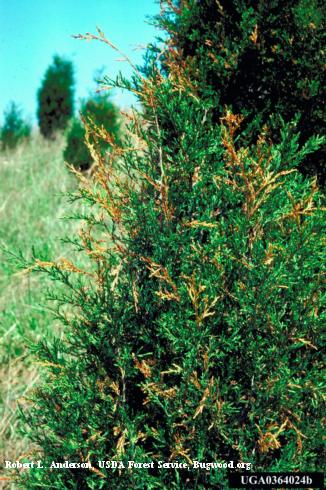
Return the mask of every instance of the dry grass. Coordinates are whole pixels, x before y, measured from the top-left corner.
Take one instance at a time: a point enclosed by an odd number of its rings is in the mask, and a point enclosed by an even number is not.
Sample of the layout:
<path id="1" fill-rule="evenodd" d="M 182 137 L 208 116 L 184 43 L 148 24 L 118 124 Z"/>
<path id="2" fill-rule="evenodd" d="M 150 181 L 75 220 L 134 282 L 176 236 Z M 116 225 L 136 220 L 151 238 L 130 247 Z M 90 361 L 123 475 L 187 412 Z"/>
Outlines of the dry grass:
<path id="1" fill-rule="evenodd" d="M 17 416 L 18 402 L 36 382 L 38 378 L 38 371 L 28 351 L 27 339 L 37 340 L 55 327 L 46 303 L 46 289 L 49 285 L 43 276 L 31 276 L 18 269 L 14 263 L 9 260 L 3 249 L 16 253 L 20 251 L 26 256 L 30 256 L 33 246 L 37 255 L 54 259 L 66 254 L 67 246 L 59 240 L 70 233 L 75 226 L 74 222 L 62 220 L 71 210 L 65 197 L 60 194 L 76 186 L 75 178 L 70 174 L 63 161 L 62 154 L 64 142 L 62 137 L 54 142 L 48 142 L 36 135 L 30 143 L 21 146 L 11 153 L 0 154 L 0 421 L 0 461 L 14 460 L 30 449 L 28 441 L 19 434 L 19 424 Z M 14 484 L 0 480 L 0 488 L 15 489 Z"/>

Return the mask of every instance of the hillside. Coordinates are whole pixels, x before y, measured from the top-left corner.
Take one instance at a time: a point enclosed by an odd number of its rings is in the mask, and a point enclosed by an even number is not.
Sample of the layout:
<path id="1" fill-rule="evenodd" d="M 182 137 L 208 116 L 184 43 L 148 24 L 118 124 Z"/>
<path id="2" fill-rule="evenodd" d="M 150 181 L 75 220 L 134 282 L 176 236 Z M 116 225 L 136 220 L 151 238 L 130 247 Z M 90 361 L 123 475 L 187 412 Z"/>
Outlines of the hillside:
<path id="1" fill-rule="evenodd" d="M 60 138 L 53 142 L 47 142 L 36 134 L 30 143 L 20 146 L 16 151 L 0 154 L 0 347 L 1 354 L 0 361 L 0 459 L 15 459 L 28 449 L 17 432 L 17 403 L 38 378 L 38 370 L 27 350 L 28 340 L 41 338 L 55 328 L 48 308 L 40 305 L 46 304 L 46 278 L 39 275 L 30 275 L 19 269 L 4 250 L 30 257 L 33 246 L 38 256 L 56 258 L 64 254 L 67 247 L 60 239 L 71 231 L 74 222 L 63 219 L 68 205 L 63 193 L 75 186 L 75 179 L 69 172 L 62 158 L 64 140 Z"/>

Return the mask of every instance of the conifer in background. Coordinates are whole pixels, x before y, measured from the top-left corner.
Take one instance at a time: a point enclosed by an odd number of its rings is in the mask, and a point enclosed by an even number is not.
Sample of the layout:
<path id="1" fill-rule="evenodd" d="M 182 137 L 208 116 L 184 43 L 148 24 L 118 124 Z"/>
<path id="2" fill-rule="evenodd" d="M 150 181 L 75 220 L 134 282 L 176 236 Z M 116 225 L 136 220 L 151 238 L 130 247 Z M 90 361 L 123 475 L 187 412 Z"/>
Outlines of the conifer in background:
<path id="1" fill-rule="evenodd" d="M 55 55 L 51 64 L 46 71 L 41 86 L 38 91 L 37 96 L 38 105 L 37 112 L 37 116 L 41 133 L 46 138 L 53 138 L 56 132 L 65 129 L 74 112 L 74 71 L 72 62 L 57 55 Z"/>
<path id="2" fill-rule="evenodd" d="M 88 118 L 90 124 L 94 124 L 100 127 L 102 126 L 116 139 L 118 136 L 120 127 L 119 122 L 119 112 L 117 108 L 111 101 L 106 94 L 98 93 L 83 101 L 81 107 L 81 114 L 83 118 Z M 89 169 L 94 161 L 89 148 L 87 147 L 85 126 L 80 119 L 75 118 L 67 135 L 67 143 L 64 152 L 64 158 L 70 164 L 81 170 L 85 170 Z M 100 138 L 94 138 L 94 133 L 89 134 L 89 143 L 93 145 L 98 145 L 101 153 L 104 156 L 106 152 L 110 150 L 110 146 L 107 142 Z"/>
<path id="3" fill-rule="evenodd" d="M 179 489 L 228 488 L 226 469 L 208 471 L 192 469 L 192 462 L 241 461 L 252 463 L 254 471 L 290 471 L 319 469 L 322 444 L 322 357 L 320 349 L 322 237 L 321 197 L 314 179 L 305 179 L 296 169 L 323 141 L 315 135 L 302 145 L 290 124 L 283 124 L 279 143 L 272 142 L 266 127 L 262 127 L 256 142 L 245 146 L 241 142 L 243 118 L 227 111 L 217 125 L 214 107 L 197 93 L 191 70 L 174 59 L 168 44 L 161 48 L 169 75 L 161 72 L 155 53 L 149 53 L 145 77 L 136 72 L 131 82 L 119 78 L 116 83 L 134 91 L 145 109 L 143 114 L 132 113 L 122 147 L 112 144 L 109 162 L 104 162 L 100 152 L 93 182 L 80 175 L 80 189 L 75 198 L 83 201 L 83 231 L 69 239 L 83 258 L 74 264 L 64 259 L 54 262 L 37 261 L 27 265 L 66 285 L 66 294 L 56 296 L 57 315 L 65 327 L 63 338 L 43 340 L 34 350 L 44 374 L 42 383 L 37 387 L 24 411 L 28 437 L 41 449 L 32 456 L 50 466 L 52 462 L 92 462 L 91 469 L 36 469 L 20 474 L 22 488 L 89 489 Z M 100 461 L 155 462 L 155 468 L 121 469 L 104 468 Z M 190 470 L 157 468 L 157 461 L 188 463 Z M 104 128 L 87 127 L 98 137 L 111 140 Z M 98 38 L 110 45 L 100 31 Z"/>
<path id="4" fill-rule="evenodd" d="M 325 70 L 325 2 L 318 0 L 275 0 L 271 2 L 244 0 L 189 0 L 164 2 L 164 16 L 157 19 L 160 25 L 164 24 L 170 35 L 169 41 L 170 51 L 180 63 L 186 63 L 191 71 L 192 82 L 201 98 L 207 102 L 214 112 L 217 125 L 227 105 L 235 112 L 245 115 L 246 141 L 254 142 L 262 124 L 267 123 L 273 127 L 273 141 L 280 141 L 281 118 L 288 122 L 300 113 L 299 127 L 301 143 L 312 135 L 325 133 L 325 92 L 324 88 Z M 318 175 L 320 182 L 325 183 L 325 146 L 300 164 L 300 168 L 305 174 Z"/>
<path id="5" fill-rule="evenodd" d="M 23 118 L 22 111 L 19 107 L 15 102 L 10 102 L 7 108 L 4 112 L 4 121 L 2 126 L 0 129 L 0 137 L 1 147 L 3 150 L 8 149 L 12 149 L 16 147 L 20 142 L 29 138 L 31 133 L 31 127 L 30 123 Z"/>

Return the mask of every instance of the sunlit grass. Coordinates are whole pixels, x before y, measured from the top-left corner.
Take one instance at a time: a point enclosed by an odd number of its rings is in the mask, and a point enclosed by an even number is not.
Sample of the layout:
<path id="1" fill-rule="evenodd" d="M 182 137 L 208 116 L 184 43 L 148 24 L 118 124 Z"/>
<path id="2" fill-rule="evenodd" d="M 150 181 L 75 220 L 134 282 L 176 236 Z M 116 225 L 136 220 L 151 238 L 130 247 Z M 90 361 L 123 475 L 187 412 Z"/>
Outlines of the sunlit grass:
<path id="1" fill-rule="evenodd" d="M 18 268 L 14 261 L 10 260 L 5 252 L 7 250 L 14 254 L 21 252 L 24 256 L 31 257 L 33 247 L 35 254 L 44 258 L 55 259 L 68 254 L 67 246 L 60 240 L 66 235 L 70 235 L 76 223 L 62 219 L 70 213 L 71 209 L 63 193 L 76 187 L 76 180 L 66 167 L 62 156 L 64 141 L 62 137 L 52 142 L 44 141 L 40 136 L 35 136 L 30 143 L 21 146 L 15 151 L 0 154 L 0 421 L 0 460 L 15 459 L 28 449 L 26 443 L 17 432 L 17 402 L 37 380 L 38 373 L 28 350 L 28 341 L 38 339 L 54 331 L 56 327 L 46 301 L 46 291 L 51 285 L 43 275 L 28 274 Z"/>

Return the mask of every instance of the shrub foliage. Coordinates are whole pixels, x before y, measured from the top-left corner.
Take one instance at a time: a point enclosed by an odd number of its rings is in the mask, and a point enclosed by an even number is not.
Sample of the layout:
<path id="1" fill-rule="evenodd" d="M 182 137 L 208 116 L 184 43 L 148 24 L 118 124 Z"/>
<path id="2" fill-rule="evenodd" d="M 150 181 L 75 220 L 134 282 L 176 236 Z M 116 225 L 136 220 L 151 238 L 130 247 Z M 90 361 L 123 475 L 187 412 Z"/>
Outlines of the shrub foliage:
<path id="1" fill-rule="evenodd" d="M 97 94 L 83 101 L 81 107 L 81 114 L 83 118 L 89 119 L 89 123 L 103 128 L 110 133 L 112 137 L 117 137 L 119 133 L 119 113 L 117 108 L 109 99 L 107 95 Z M 94 160 L 86 140 L 86 131 L 85 126 L 80 119 L 74 119 L 67 136 L 67 144 L 64 153 L 65 160 L 70 164 L 81 170 L 85 170 L 91 167 Z M 96 145 L 104 158 L 106 152 L 110 150 L 110 143 L 100 138 L 93 135 L 95 134 L 90 132 L 87 134 L 88 140 L 88 144 Z"/>
<path id="2" fill-rule="evenodd" d="M 68 122 L 72 118 L 74 110 L 74 72 L 72 62 L 55 54 L 52 64 L 47 69 L 40 88 L 37 94 L 38 105 L 37 116 L 41 133 L 45 138 L 54 138 L 56 131 L 63 130 L 67 127 Z"/>
<path id="3" fill-rule="evenodd" d="M 132 82 L 119 78 L 116 83 L 136 92 L 145 110 L 143 115 L 132 113 L 122 147 L 113 144 L 109 162 L 105 164 L 99 151 L 93 182 L 80 175 L 80 189 L 74 198 L 83 200 L 83 230 L 70 240 L 85 258 L 78 264 L 64 259 L 48 263 L 39 259 L 29 266 L 66 285 L 66 293 L 57 297 L 56 313 L 66 327 L 64 339 L 43 340 L 36 349 L 38 360 L 45 370 L 43 383 L 35 390 L 25 416 L 29 436 L 42 450 L 43 462 L 91 461 L 92 469 L 34 470 L 20 476 L 25 488 L 87 489 L 227 488 L 226 471 L 198 471 L 191 468 L 192 461 L 246 461 L 256 470 L 293 470 L 318 468 L 321 445 L 322 361 L 318 329 L 321 313 L 320 285 L 322 277 L 321 198 L 315 180 L 304 179 L 296 167 L 321 145 L 321 139 L 313 136 L 302 146 L 290 125 L 283 125 L 280 142 L 273 143 L 266 128 L 262 128 L 255 144 L 240 144 L 242 117 L 227 111 L 217 125 L 213 108 L 198 95 L 193 83 L 192 72 L 168 56 L 169 44 L 164 52 L 168 63 L 169 77 L 154 63 L 147 67 L 147 77 L 136 72 Z M 189 464 L 190 469 L 152 469 L 116 470 L 101 468 L 98 461 L 115 459 L 125 461 L 181 461 Z M 110 138 L 104 128 L 91 128 L 95 137 Z M 101 31 L 98 38 L 107 42 Z"/>
<path id="4" fill-rule="evenodd" d="M 21 109 L 17 105 L 15 102 L 11 102 L 8 106 L 4 113 L 4 121 L 3 125 L 0 130 L 1 149 L 12 149 L 16 147 L 21 141 L 29 138 L 31 133 L 31 125 L 23 118 Z"/>
<path id="5" fill-rule="evenodd" d="M 324 72 L 324 41 L 325 3 L 318 0 L 275 0 L 271 3 L 248 0 L 189 0 L 177 2 L 166 2 L 163 18 L 159 17 L 159 23 L 164 25 L 170 35 L 168 56 L 187 64 L 197 93 L 212 106 L 217 124 L 227 104 L 235 112 L 246 116 L 245 142 L 252 142 L 256 139 L 260 127 L 273 116 L 273 141 L 279 141 L 280 121 L 279 115 L 289 122 L 297 113 L 301 116 L 298 125 L 302 142 L 312 135 L 324 133 L 325 127 L 325 105 L 323 84 Z M 317 173 L 321 182 L 325 182 L 325 152 L 324 147 L 301 163 L 300 169 L 311 175 Z"/>

